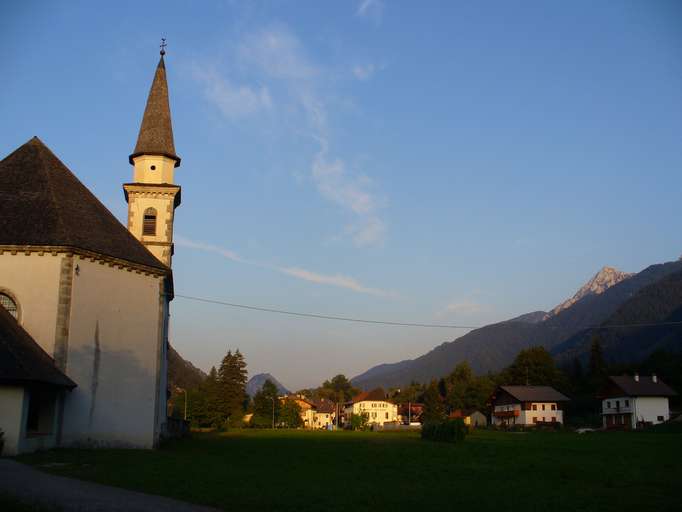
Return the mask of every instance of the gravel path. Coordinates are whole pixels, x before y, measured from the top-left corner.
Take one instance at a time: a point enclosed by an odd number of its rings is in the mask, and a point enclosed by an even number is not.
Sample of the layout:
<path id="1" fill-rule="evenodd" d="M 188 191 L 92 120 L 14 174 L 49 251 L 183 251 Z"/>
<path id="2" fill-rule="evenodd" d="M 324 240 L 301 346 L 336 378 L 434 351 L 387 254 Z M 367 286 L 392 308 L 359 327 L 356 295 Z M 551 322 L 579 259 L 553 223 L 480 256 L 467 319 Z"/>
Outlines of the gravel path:
<path id="1" fill-rule="evenodd" d="M 215 512 L 217 509 L 194 505 L 159 496 L 146 494 L 79 480 L 53 475 L 39 471 L 29 466 L 7 459 L 0 459 L 0 493 L 6 493 L 25 503 L 57 508 L 65 512 L 77 511 L 82 512 L 117 512 L 121 511 L 140 512 L 154 511 L 175 512 Z"/>

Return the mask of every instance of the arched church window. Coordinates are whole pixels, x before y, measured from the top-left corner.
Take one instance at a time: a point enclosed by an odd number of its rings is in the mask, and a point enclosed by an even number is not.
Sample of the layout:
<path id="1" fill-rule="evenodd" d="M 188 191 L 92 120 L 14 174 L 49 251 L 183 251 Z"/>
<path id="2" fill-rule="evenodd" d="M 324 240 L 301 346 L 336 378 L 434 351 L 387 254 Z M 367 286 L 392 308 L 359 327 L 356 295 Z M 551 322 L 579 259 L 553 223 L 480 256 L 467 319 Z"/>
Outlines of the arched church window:
<path id="1" fill-rule="evenodd" d="M 15 319 L 18 319 L 18 309 L 17 304 L 14 299 L 5 293 L 0 293 L 0 305 L 6 309 Z"/>
<path id="2" fill-rule="evenodd" d="M 157 213 L 154 208 L 147 208 L 144 213 L 143 226 L 143 235 L 148 236 L 156 236 L 156 229 Z"/>

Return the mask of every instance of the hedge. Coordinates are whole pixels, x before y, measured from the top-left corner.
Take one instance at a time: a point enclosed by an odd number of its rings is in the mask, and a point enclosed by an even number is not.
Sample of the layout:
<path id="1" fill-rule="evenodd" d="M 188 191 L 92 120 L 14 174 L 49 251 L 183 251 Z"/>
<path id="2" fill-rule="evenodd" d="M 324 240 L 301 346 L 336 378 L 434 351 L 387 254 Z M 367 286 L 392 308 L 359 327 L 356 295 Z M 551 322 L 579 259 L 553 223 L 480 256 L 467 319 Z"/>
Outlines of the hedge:
<path id="1" fill-rule="evenodd" d="M 468 429 L 461 418 L 457 418 L 438 422 L 428 422 L 422 425 L 421 434 L 421 439 L 444 442 L 450 442 L 454 443 L 463 441 L 468 431 Z"/>

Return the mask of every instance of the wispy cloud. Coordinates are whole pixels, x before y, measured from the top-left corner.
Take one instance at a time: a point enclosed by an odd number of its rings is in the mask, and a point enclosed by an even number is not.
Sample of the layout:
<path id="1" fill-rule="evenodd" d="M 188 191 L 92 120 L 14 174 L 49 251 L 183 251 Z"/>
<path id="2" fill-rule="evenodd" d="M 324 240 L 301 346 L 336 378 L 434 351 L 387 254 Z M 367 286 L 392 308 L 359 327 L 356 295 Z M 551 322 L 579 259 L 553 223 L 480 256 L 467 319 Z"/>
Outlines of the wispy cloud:
<path id="1" fill-rule="evenodd" d="M 442 308 L 436 313 L 436 317 L 440 318 L 456 316 L 471 316 L 489 311 L 489 307 L 485 305 L 469 299 L 462 300 L 453 300 Z"/>
<path id="2" fill-rule="evenodd" d="M 382 0 L 362 0 L 359 4 L 355 14 L 359 17 L 369 19 L 377 24 L 381 23 L 384 11 L 384 4 Z"/>
<path id="3" fill-rule="evenodd" d="M 372 288 L 365 286 L 352 277 L 337 274 L 335 275 L 326 275 L 313 272 L 304 269 L 293 267 L 278 267 L 278 270 L 284 273 L 310 282 L 344 288 L 357 292 L 367 294 L 383 297 L 396 297 L 397 294 L 376 288 Z"/>
<path id="4" fill-rule="evenodd" d="M 379 297 L 392 298 L 397 298 L 398 294 L 394 292 L 366 286 L 353 277 L 338 274 L 328 275 L 293 266 L 279 266 L 243 258 L 234 251 L 214 245 L 192 240 L 181 236 L 175 236 L 175 242 L 178 246 L 218 255 L 232 261 L 275 271 L 298 279 L 317 284 L 336 287 Z"/>
<path id="5" fill-rule="evenodd" d="M 385 238 L 386 224 L 380 213 L 388 201 L 374 191 L 375 185 L 369 177 L 348 167 L 344 159 L 331 154 L 331 140 L 328 127 L 328 110 L 320 90 L 325 75 L 324 69 L 311 60 L 301 42 L 286 26 L 278 24 L 245 36 L 237 46 L 236 56 L 242 68 L 261 78 L 265 84 L 257 87 L 237 86 L 228 80 L 208 71 L 200 70 L 195 75 L 204 85 L 207 99 L 217 105 L 226 117 L 231 119 L 252 114 L 256 115 L 275 107 L 272 91 L 277 91 L 284 95 L 280 100 L 303 114 L 308 134 L 319 144 L 319 148 L 311 158 L 309 175 L 320 195 L 338 206 L 352 218 L 340 236 L 349 237 L 356 246 L 368 246 L 382 243 Z M 368 78 L 373 69 L 364 68 L 359 72 Z M 367 5 L 362 11 L 375 8 Z"/>
<path id="6" fill-rule="evenodd" d="M 251 263 L 238 256 L 236 252 L 209 244 L 195 241 L 176 235 L 173 242 L 179 246 L 211 253 L 217 254 L 233 261 L 244 263 Z"/>
<path id="7" fill-rule="evenodd" d="M 245 85 L 236 85 L 213 70 L 205 70 L 197 68 L 194 72 L 195 79 L 204 84 L 204 94 L 206 98 L 217 106 L 225 117 L 233 119 L 242 118 L 265 110 L 269 110 L 272 106 L 272 100 L 268 88 L 264 86 L 252 87 Z"/>

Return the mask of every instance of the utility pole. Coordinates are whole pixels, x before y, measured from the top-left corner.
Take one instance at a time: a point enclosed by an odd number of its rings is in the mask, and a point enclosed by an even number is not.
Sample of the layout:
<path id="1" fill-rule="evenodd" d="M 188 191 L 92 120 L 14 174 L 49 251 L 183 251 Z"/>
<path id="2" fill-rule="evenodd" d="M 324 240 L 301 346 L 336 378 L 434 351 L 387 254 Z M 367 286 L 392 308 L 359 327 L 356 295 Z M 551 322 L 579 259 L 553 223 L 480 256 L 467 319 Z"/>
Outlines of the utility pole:
<path id="1" fill-rule="evenodd" d="M 412 402 L 408 401 L 408 426 L 411 425 L 411 403 Z"/>

